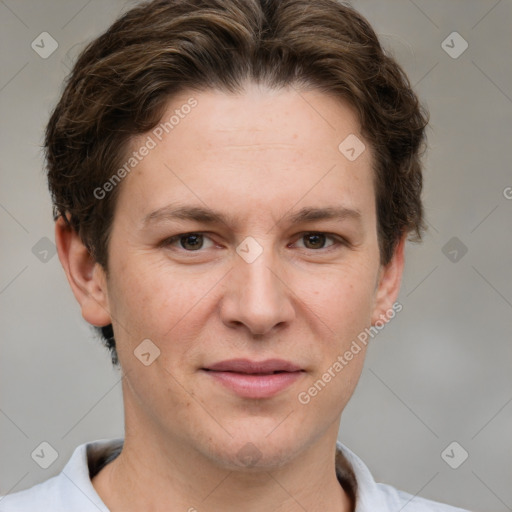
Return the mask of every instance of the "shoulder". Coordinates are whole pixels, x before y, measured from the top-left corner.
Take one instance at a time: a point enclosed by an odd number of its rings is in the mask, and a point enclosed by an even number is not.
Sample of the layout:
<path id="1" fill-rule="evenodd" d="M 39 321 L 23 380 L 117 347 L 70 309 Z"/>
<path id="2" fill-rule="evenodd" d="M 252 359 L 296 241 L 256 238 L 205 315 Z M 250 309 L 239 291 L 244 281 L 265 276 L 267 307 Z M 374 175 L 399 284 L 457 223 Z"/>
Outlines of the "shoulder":
<path id="1" fill-rule="evenodd" d="M 388 484 L 376 483 L 368 468 L 360 458 L 344 445 L 338 442 L 337 449 L 344 457 L 354 473 L 357 491 L 356 492 L 356 512 L 372 512 L 376 510 L 382 512 L 402 510 L 409 512 L 469 512 L 469 511 L 429 500 L 398 490 Z"/>
<path id="2" fill-rule="evenodd" d="M 55 507 L 59 491 L 61 474 L 44 482 L 22 491 L 0 497 L 0 512 L 25 512 L 41 510 L 61 510 Z"/>
<path id="3" fill-rule="evenodd" d="M 49 511 L 56 512 L 108 512 L 108 510 L 96 492 L 91 482 L 89 474 L 91 468 L 102 458 L 119 448 L 121 440 L 102 440 L 78 446 L 64 468 L 58 475 L 28 489 L 0 497 L 0 512 L 45 512 Z"/>
<path id="4" fill-rule="evenodd" d="M 384 484 L 376 484 L 378 491 L 381 495 L 385 503 L 386 507 L 384 510 L 401 510 L 402 508 L 408 512 L 470 512 L 466 510 L 437 502 L 436 502 L 423 498 L 398 490 L 391 486 Z"/>

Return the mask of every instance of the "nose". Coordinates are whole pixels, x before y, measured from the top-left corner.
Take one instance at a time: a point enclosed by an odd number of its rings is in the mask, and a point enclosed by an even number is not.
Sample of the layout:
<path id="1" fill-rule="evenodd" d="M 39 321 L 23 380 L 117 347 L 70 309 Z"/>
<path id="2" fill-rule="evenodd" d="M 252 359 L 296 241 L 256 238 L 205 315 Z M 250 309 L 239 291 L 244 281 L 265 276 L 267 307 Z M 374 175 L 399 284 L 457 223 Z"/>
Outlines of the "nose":
<path id="1" fill-rule="evenodd" d="M 267 249 L 254 261 L 249 263 L 237 255 L 235 259 L 234 266 L 229 274 L 221 307 L 221 318 L 225 325 L 232 328 L 243 326 L 254 336 L 262 336 L 290 324 L 296 314 L 293 305 L 293 294 L 290 286 L 271 253 L 271 249 Z"/>

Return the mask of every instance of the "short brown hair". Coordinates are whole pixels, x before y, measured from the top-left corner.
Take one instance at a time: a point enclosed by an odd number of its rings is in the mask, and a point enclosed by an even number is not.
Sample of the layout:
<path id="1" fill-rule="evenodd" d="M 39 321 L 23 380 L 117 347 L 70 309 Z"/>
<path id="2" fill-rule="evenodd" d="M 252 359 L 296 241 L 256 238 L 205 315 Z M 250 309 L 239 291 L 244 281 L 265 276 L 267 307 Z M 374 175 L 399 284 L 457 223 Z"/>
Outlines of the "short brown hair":
<path id="1" fill-rule="evenodd" d="M 100 201 L 93 192 L 111 178 L 123 161 L 132 137 L 150 130 L 158 124 L 172 95 L 182 91 L 216 89 L 227 92 L 242 92 L 245 80 L 251 80 L 275 88 L 293 85 L 299 88 L 318 90 L 347 100 L 358 112 L 363 136 L 373 149 L 380 257 L 382 265 L 388 263 L 400 238 L 406 233 L 418 242 L 425 227 L 421 200 L 422 178 L 421 156 L 427 116 L 402 69 L 382 48 L 374 31 L 366 20 L 352 8 L 334 0 L 161 0 L 154 0 L 131 9 L 121 17 L 102 35 L 89 44 L 81 54 L 67 80 L 65 88 L 47 126 L 45 143 L 49 184 L 54 206 L 54 217 L 64 216 L 98 262 L 108 271 L 108 242 L 119 185 Z M 103 333 L 115 361 L 115 344 L 111 326 L 106 326 Z"/>

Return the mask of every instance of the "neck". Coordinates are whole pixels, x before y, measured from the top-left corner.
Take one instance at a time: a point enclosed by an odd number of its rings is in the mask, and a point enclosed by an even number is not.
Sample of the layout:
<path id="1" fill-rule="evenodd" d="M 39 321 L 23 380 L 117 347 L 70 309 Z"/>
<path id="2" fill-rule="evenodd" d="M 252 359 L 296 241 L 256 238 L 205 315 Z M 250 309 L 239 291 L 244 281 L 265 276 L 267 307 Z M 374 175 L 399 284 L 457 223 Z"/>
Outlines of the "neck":
<path id="1" fill-rule="evenodd" d="M 137 436 L 127 427 L 123 450 L 119 456 L 96 475 L 92 484 L 110 511 L 130 512 L 139 510 L 205 512 L 222 510 L 227 512 L 243 510 L 249 512 L 265 510 L 288 512 L 315 510 L 346 512 L 353 510 L 353 504 L 336 478 L 334 457 L 336 437 L 325 436 L 285 465 L 278 468 L 244 468 L 238 472 L 223 468 L 191 447 L 186 442 L 163 440 L 156 436 L 150 437 L 157 442 L 147 442 L 148 436 Z"/>

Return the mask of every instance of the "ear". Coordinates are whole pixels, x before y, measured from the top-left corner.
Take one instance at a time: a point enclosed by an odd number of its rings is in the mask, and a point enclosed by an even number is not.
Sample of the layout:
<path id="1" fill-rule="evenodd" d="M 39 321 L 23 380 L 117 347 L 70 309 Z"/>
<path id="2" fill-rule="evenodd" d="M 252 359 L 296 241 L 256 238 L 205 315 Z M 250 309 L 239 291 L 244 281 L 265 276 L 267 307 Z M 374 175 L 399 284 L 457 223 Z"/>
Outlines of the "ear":
<path id="1" fill-rule="evenodd" d="M 97 327 L 105 326 L 111 323 L 111 317 L 109 312 L 106 279 L 106 275 L 102 266 L 97 263 L 83 243 L 80 237 L 71 226 L 66 223 L 65 219 L 61 215 L 55 223 L 55 236 L 58 255 L 74 295 L 80 305 L 83 318 L 89 323 Z"/>
<path id="2" fill-rule="evenodd" d="M 396 302 L 400 288 L 404 265 L 404 248 L 407 235 L 404 234 L 397 245 L 390 261 L 386 266 L 381 266 L 379 273 L 378 282 L 375 294 L 374 307 L 371 323 L 373 325 L 379 320 L 385 322 L 389 320 L 389 314 L 385 313 L 393 309 L 392 306 Z"/>

